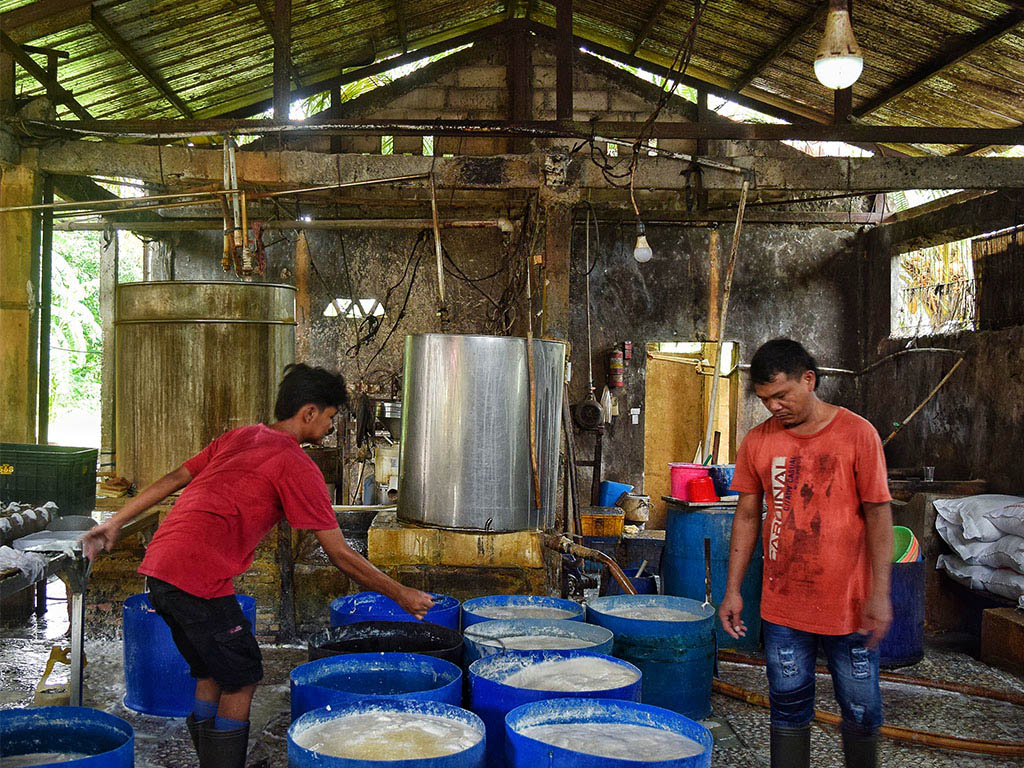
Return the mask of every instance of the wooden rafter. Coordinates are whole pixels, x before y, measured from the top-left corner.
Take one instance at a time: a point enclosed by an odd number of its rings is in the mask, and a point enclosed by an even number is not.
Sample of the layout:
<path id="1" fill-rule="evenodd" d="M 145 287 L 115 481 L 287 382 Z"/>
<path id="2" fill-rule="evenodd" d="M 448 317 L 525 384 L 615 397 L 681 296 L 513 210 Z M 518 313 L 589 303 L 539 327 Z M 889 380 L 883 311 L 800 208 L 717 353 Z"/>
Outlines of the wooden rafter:
<path id="1" fill-rule="evenodd" d="M 66 105 L 71 112 L 81 119 L 86 120 L 93 120 L 92 116 L 74 97 L 71 93 L 58 84 L 52 81 L 47 72 L 28 55 L 21 46 L 16 43 L 4 32 L 0 29 L 0 49 L 10 54 L 19 65 L 50 92 L 54 98 Z"/>
<path id="2" fill-rule="evenodd" d="M 404 10 L 402 0 L 394 0 L 394 9 L 401 48 L 403 53 L 408 53 L 409 48 L 408 44 L 407 27 L 404 14 Z"/>
<path id="3" fill-rule="evenodd" d="M 152 86 L 186 118 L 192 118 L 194 113 L 157 72 L 153 70 L 131 46 L 110 24 L 102 15 L 98 9 L 92 7 L 91 20 L 92 24 L 103 36 Z"/>
<path id="4" fill-rule="evenodd" d="M 669 4 L 669 0 L 659 0 L 648 16 L 643 26 L 634 38 L 629 51 L 629 55 L 635 55 L 649 35 L 654 25 Z"/>
<path id="5" fill-rule="evenodd" d="M 58 17 L 85 6 L 91 6 L 94 0 L 38 0 L 0 14 L 0 26 L 5 32 L 53 18 Z"/>
<path id="6" fill-rule="evenodd" d="M 808 30 L 822 22 L 827 10 L 827 3 L 818 3 L 816 7 L 791 28 L 787 34 L 744 72 L 737 79 L 731 88 L 738 93 L 748 86 L 777 59 L 788 51 Z"/>
<path id="7" fill-rule="evenodd" d="M 289 115 L 291 98 L 291 91 L 289 81 L 289 64 L 290 60 L 292 0 L 275 0 L 273 23 L 274 30 L 273 71 L 273 101 L 275 118 L 280 120 L 287 119 Z"/>
<path id="8" fill-rule="evenodd" d="M 1006 14 L 987 25 L 952 48 L 945 51 L 924 64 L 905 78 L 897 82 L 881 93 L 857 107 L 853 112 L 854 117 L 861 118 L 879 110 L 912 89 L 970 56 L 1024 22 L 1024 9 L 1019 9 Z"/>
<path id="9" fill-rule="evenodd" d="M 254 0 L 256 6 L 263 22 L 272 39 L 276 43 L 276 34 L 274 24 L 273 17 L 266 5 L 266 0 Z M 290 78 L 297 88 L 301 88 L 303 84 L 297 69 L 289 54 L 287 64 Z"/>

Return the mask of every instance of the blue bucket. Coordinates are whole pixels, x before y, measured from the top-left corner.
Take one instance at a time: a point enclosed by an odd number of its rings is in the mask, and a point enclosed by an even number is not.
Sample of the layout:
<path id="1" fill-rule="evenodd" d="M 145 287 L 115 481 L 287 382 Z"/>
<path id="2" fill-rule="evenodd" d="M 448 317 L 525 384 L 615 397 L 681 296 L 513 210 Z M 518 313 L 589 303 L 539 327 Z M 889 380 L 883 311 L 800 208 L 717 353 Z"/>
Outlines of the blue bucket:
<path id="1" fill-rule="evenodd" d="M 666 541 L 662 565 L 663 590 L 665 594 L 703 601 L 705 596 L 704 539 L 710 539 L 712 604 L 717 608 L 724 596 L 727 582 L 731 535 L 734 512 L 728 508 L 688 510 L 669 504 L 667 511 Z M 729 636 L 716 620 L 715 625 L 718 647 L 739 650 L 756 650 L 760 644 L 760 609 L 763 562 L 762 544 L 759 536 L 741 587 L 743 606 L 741 617 L 747 628 L 747 635 L 737 640 Z"/>
<path id="2" fill-rule="evenodd" d="M 79 753 L 86 755 L 78 759 L 33 765 L 90 768 L 132 768 L 134 764 L 134 730 L 125 720 L 105 712 L 85 707 L 54 706 L 28 709 L 12 709 L 0 711 L 0 758 L 6 759 L 37 753 Z"/>
<path id="3" fill-rule="evenodd" d="M 903 563 L 893 563 L 891 567 L 891 598 L 893 621 L 886 636 L 881 642 L 878 649 L 880 666 L 897 667 L 915 664 L 923 658 L 924 611 L 925 605 L 925 570 L 923 561 L 911 561 Z"/>
<path id="4" fill-rule="evenodd" d="M 290 675 L 291 716 L 293 721 L 306 712 L 328 706 L 346 706 L 367 698 L 382 698 L 433 701 L 457 705 L 462 701 L 462 670 L 457 665 L 439 658 L 409 653 L 363 653 L 329 657 L 306 663 L 294 668 Z"/>
<path id="5" fill-rule="evenodd" d="M 714 638 L 715 609 L 693 600 L 663 595 L 639 596 L 623 595 L 597 598 L 587 604 L 588 621 L 611 630 L 615 634 L 614 655 L 635 665 L 643 672 L 643 703 L 666 708 L 696 720 L 706 718 L 711 712 L 710 700 L 715 653 Z M 613 615 L 607 611 L 632 606 L 674 609 L 696 614 L 702 618 L 691 621 L 675 621 L 632 619 Z"/>
<path id="6" fill-rule="evenodd" d="M 508 765 L 512 768 L 537 768 L 541 766 L 557 766 L 564 768 L 709 768 L 712 754 L 712 736 L 706 728 L 693 720 L 666 709 L 630 702 L 605 699 L 555 699 L 520 706 L 506 716 L 506 750 Z M 697 742 L 704 749 L 700 754 L 676 759 L 652 761 L 603 757 L 554 746 L 523 735 L 522 730 L 532 727 L 571 723 L 592 723 L 606 726 L 609 732 L 622 725 L 636 725 L 670 731 Z"/>
<path id="7" fill-rule="evenodd" d="M 631 583 L 637 594 L 657 594 L 657 583 L 653 576 L 646 576 L 637 577 L 638 568 L 624 568 L 623 573 Z M 618 581 L 606 570 L 603 577 L 603 596 L 610 596 L 624 594 Z"/>
<path id="8" fill-rule="evenodd" d="M 713 482 L 716 494 L 720 497 L 733 496 L 737 495 L 735 491 L 730 490 L 734 475 L 735 469 L 735 464 L 728 464 L 724 465 L 711 465 L 709 468 L 709 474 Z"/>
<path id="9" fill-rule="evenodd" d="M 401 621 L 418 621 L 415 617 L 407 612 L 393 600 L 376 592 L 363 592 L 337 598 L 330 603 L 330 626 L 340 626 L 352 623 L 378 620 Z M 428 612 L 424 620 L 459 631 L 459 602 L 452 596 L 430 593 L 436 602 Z"/>
<path id="10" fill-rule="evenodd" d="M 489 766 L 501 766 L 505 748 L 505 715 L 521 705 L 553 698 L 600 698 L 639 701 L 641 688 L 640 670 L 628 663 L 585 650 L 553 653 L 540 651 L 489 656 L 473 662 L 469 668 L 469 708 L 483 719 L 487 732 L 487 762 Z M 579 657 L 581 656 L 597 657 L 622 664 L 638 674 L 636 682 L 613 689 L 574 692 L 552 691 L 519 688 L 503 683 L 509 676 L 527 667 L 541 663 Z"/>
<path id="11" fill-rule="evenodd" d="M 574 650 L 582 650 L 605 655 L 612 655 L 613 635 L 609 630 L 580 621 L 533 619 L 497 620 L 479 622 L 464 630 L 464 665 L 468 666 L 479 658 L 503 653 L 520 654 L 538 650 L 546 650 L 551 653 L 563 653 Z M 584 641 L 593 644 L 585 648 L 575 649 L 521 649 L 504 647 L 497 639 L 524 636 L 546 636 Z"/>
<path id="12" fill-rule="evenodd" d="M 485 749 L 484 723 L 476 715 L 458 707 L 443 703 L 400 699 L 388 700 L 374 699 L 338 709 L 319 709 L 308 712 L 291 724 L 288 730 L 288 768 L 483 768 Z M 375 711 L 392 712 L 405 712 L 453 720 L 468 725 L 482 733 L 481 739 L 468 749 L 446 756 L 416 759 L 388 760 L 364 760 L 335 757 L 318 753 L 296 743 L 296 738 L 309 728 L 332 722 L 346 716 L 362 714 Z M 385 745 L 381 744 L 381 752 L 385 753 Z"/>
<path id="13" fill-rule="evenodd" d="M 598 506 L 605 507 L 613 507 L 622 495 L 631 491 L 634 486 L 629 484 L 611 481 L 601 481 L 599 488 L 599 499 Z"/>
<path id="14" fill-rule="evenodd" d="M 514 620 L 532 618 L 584 621 L 584 607 L 573 601 L 559 598 L 535 595 L 496 595 L 471 599 L 462 604 L 462 623 L 463 629 L 477 623 L 499 619 L 504 620 Z M 539 615 L 550 612 L 554 615 Z M 531 611 L 536 615 L 529 615 Z"/>
<path id="15" fill-rule="evenodd" d="M 124 705 L 133 710 L 151 715 L 170 717 L 184 717 L 193 711 L 196 680 L 190 676 L 189 667 L 174 643 L 169 627 L 152 606 L 147 592 L 128 597 L 123 604 L 123 645 L 125 688 Z M 256 619 L 256 600 L 251 596 L 235 595 L 245 617 L 254 627 Z"/>

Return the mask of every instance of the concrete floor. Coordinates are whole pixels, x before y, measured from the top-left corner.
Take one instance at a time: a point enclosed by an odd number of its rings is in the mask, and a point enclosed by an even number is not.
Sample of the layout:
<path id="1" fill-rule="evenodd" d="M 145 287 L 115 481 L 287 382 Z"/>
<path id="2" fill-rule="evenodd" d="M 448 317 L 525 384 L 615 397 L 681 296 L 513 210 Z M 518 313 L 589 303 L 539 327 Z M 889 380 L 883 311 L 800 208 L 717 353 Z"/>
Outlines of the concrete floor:
<path id="1" fill-rule="evenodd" d="M 137 768 L 188 768 L 196 763 L 183 720 L 144 716 L 123 707 L 122 643 L 118 637 L 87 636 L 86 651 L 88 660 L 85 703 L 123 717 L 135 727 Z M 891 724 L 954 735 L 1006 741 L 1024 739 L 1024 707 L 954 694 L 883 682 L 886 721 Z M 28 706 L 52 645 L 61 641 L 68 627 L 61 583 L 50 584 L 51 605 L 45 616 L 0 629 L 0 708 Z M 288 674 L 293 667 L 305 661 L 305 648 L 267 646 L 263 648 L 266 676 L 255 697 L 249 765 L 253 768 L 269 768 L 286 765 L 286 731 L 288 724 Z M 717 694 L 713 695 L 714 720 L 728 722 L 739 740 L 730 746 L 716 746 L 712 765 L 719 768 L 769 766 L 767 711 Z M 1024 680 L 989 667 L 960 652 L 930 644 L 923 662 L 899 672 L 934 679 L 961 682 L 1024 693 Z M 881 748 L 882 766 L 1006 768 L 1023 765 L 1021 760 L 952 752 L 883 740 Z M 840 738 L 833 727 L 812 728 L 812 764 L 818 767 L 843 766 Z M 722 680 L 766 693 L 763 669 L 725 663 L 721 665 Z M 837 712 L 829 677 L 818 677 L 818 708 Z"/>

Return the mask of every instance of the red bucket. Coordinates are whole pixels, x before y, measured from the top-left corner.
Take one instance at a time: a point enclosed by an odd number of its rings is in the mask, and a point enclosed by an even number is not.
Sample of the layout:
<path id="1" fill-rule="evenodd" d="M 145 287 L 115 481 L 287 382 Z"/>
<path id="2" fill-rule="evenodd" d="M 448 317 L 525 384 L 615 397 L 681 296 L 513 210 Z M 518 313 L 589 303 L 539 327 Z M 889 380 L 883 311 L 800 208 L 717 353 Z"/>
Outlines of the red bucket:
<path id="1" fill-rule="evenodd" d="M 709 468 L 700 464 L 673 462 L 669 463 L 670 473 L 671 496 L 684 501 L 691 501 L 688 485 L 690 480 L 702 477 L 709 477 Z"/>

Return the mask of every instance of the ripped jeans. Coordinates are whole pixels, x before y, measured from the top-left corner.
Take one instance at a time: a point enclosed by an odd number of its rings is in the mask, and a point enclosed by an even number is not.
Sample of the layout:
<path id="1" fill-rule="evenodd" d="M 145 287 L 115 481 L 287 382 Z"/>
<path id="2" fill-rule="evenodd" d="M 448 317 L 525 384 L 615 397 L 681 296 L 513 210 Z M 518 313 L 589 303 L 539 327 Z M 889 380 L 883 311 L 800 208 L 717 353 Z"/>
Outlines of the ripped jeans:
<path id="1" fill-rule="evenodd" d="M 842 727 L 849 732 L 867 735 L 875 734 L 882 723 L 881 694 L 879 684 L 879 662 L 877 650 L 869 650 L 864 644 L 865 636 L 859 633 L 835 636 L 814 634 L 763 621 L 763 627 L 772 724 L 797 729 L 809 724 L 814 717 L 815 667 L 819 642 L 824 650 L 833 681 L 836 697 L 842 712 Z"/>

